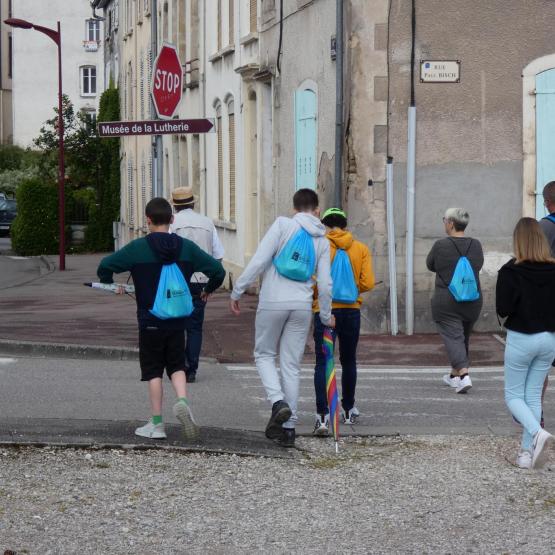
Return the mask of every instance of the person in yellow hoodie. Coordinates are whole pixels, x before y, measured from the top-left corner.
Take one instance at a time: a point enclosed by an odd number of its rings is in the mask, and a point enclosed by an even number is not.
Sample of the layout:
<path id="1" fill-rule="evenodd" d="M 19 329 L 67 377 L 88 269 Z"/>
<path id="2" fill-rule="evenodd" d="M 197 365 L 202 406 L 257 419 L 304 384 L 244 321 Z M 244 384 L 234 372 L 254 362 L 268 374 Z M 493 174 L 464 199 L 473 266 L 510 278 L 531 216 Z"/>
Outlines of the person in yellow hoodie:
<path id="1" fill-rule="evenodd" d="M 357 377 L 357 369 L 356 354 L 360 331 L 360 308 L 362 301 L 360 294 L 373 289 L 375 282 L 371 255 L 367 246 L 355 239 L 347 229 L 347 216 L 340 208 L 330 208 L 324 214 L 321 221 L 327 228 L 327 238 L 330 243 L 333 285 L 332 296 L 332 310 L 336 323 L 333 337 L 338 339 L 342 372 L 341 378 L 342 386 L 342 414 L 344 423 L 353 424 L 360 414 L 355 405 L 355 392 Z M 326 389 L 326 363 L 323 348 L 323 340 L 324 326 L 320 320 L 318 298 L 315 290 L 313 307 L 314 317 L 314 336 L 316 359 L 314 378 L 317 412 L 314 435 L 325 436 L 329 434 L 329 413 Z"/>

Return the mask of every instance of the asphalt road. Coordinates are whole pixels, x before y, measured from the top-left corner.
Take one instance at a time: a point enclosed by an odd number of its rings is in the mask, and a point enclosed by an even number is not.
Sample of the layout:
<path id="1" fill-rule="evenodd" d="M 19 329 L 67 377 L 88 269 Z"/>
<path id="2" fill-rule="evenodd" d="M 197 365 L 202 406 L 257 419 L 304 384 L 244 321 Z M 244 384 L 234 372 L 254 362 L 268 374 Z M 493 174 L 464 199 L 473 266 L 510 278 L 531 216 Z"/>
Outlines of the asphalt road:
<path id="1" fill-rule="evenodd" d="M 11 242 L 10 238 L 3 235 L 0 235 L 0 253 L 11 249 Z"/>
<path id="2" fill-rule="evenodd" d="M 440 381 L 444 370 L 440 368 L 382 368 L 368 367 L 359 369 L 357 392 L 357 405 L 362 414 L 359 424 L 353 427 L 342 426 L 342 433 L 369 434 L 492 433 L 502 435 L 519 432 L 504 407 L 502 369 L 493 367 L 475 369 L 473 375 L 474 388 L 467 395 L 458 395 Z M 136 362 L 61 359 L 4 357 L 0 356 L 0 404 L 2 416 L 18 419 L 67 419 L 117 421 L 139 421 L 149 417 L 146 386 L 139 381 L 139 370 Z M 198 382 L 189 386 L 189 394 L 196 419 L 203 426 L 263 431 L 268 416 L 269 406 L 255 369 L 248 365 L 204 364 L 200 369 Z M 307 433 L 312 430 L 314 410 L 312 370 L 306 366 L 302 372 L 298 431 Z M 170 410 L 174 397 L 168 382 L 165 412 L 166 422 L 175 422 Z M 549 407 L 555 402 L 555 391 L 552 387 L 546 397 L 546 419 L 549 425 L 551 417 Z"/>

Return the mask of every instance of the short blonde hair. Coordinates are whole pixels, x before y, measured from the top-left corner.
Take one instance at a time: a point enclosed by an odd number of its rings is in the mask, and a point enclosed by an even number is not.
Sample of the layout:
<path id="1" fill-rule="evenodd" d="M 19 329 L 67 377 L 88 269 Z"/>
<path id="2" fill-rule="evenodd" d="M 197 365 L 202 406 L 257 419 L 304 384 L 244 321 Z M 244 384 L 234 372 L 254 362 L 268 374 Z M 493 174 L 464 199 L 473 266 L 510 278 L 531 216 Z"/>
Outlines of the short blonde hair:
<path id="1" fill-rule="evenodd" d="M 470 217 L 468 211 L 462 208 L 448 208 L 445 213 L 445 219 L 450 221 L 454 224 L 455 230 L 460 232 L 465 230 L 469 222 Z"/>
<path id="2" fill-rule="evenodd" d="M 537 221 L 533 218 L 527 217 L 523 217 L 517 222 L 513 235 L 514 250 L 517 264 L 525 261 L 541 263 L 555 263 L 555 260 L 552 255 L 549 244 L 546 237 Z"/>

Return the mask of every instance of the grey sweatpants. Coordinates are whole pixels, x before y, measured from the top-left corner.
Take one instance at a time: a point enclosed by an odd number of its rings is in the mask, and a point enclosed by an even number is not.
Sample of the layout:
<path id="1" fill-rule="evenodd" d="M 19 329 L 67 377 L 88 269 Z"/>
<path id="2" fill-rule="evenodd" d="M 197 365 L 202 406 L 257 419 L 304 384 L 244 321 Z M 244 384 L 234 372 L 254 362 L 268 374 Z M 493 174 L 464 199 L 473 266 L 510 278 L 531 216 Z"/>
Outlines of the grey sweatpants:
<path id="1" fill-rule="evenodd" d="M 290 406 L 292 413 L 291 418 L 283 424 L 283 428 L 294 428 L 297 421 L 297 411 L 300 377 L 300 367 L 312 318 L 311 310 L 273 310 L 259 309 L 256 316 L 255 329 L 255 347 L 254 354 L 256 366 L 269 400 L 272 404 L 283 399 Z M 280 361 L 281 380 L 276 363 L 278 354 Z"/>
<path id="2" fill-rule="evenodd" d="M 457 371 L 469 367 L 469 341 L 470 335 L 475 321 L 465 321 L 458 319 L 444 320 L 435 322 L 445 345 L 450 363 L 452 368 Z"/>

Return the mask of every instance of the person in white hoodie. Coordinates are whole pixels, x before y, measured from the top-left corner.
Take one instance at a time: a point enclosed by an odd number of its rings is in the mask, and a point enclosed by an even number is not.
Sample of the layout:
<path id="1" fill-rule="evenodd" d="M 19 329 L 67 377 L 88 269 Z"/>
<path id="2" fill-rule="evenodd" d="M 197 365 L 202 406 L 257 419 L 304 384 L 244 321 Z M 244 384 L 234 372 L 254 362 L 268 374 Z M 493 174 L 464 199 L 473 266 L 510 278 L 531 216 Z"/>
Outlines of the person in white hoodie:
<path id="1" fill-rule="evenodd" d="M 267 232 L 253 257 L 235 284 L 231 294 L 230 309 L 236 315 L 240 314 L 239 300 L 248 287 L 262 275 L 262 282 L 255 325 L 255 344 L 254 355 L 256 366 L 272 407 L 272 412 L 265 431 L 267 437 L 276 441 L 285 447 L 294 447 L 301 363 L 310 326 L 314 283 L 317 285 L 321 320 L 324 325 L 334 328 L 335 322 L 331 312 L 332 283 L 330 272 L 330 247 L 325 235 L 325 227 L 319 220 L 318 195 L 312 189 L 301 189 L 294 194 L 293 201 L 295 214 L 292 218 L 278 217 Z M 295 281 L 280 274 L 273 262 L 287 244 L 303 228 L 311 237 L 314 246 L 315 264 L 313 276 L 306 281 Z M 280 360 L 281 379 L 275 362 L 278 356 Z"/>

